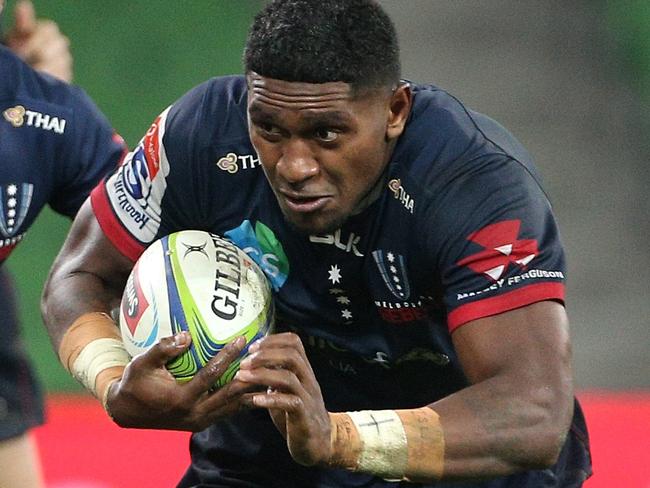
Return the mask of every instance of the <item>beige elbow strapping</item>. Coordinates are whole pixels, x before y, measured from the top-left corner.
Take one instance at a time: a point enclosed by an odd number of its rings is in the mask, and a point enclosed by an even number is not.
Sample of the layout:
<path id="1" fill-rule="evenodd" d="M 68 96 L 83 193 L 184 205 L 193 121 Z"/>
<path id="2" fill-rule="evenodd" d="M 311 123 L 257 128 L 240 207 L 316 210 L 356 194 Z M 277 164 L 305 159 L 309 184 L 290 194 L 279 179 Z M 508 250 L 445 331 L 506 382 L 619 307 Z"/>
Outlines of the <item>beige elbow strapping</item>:
<path id="1" fill-rule="evenodd" d="M 80 382 L 100 400 L 105 409 L 110 385 L 121 378 L 125 367 L 130 359 L 122 341 L 118 328 L 113 320 L 105 313 L 94 312 L 85 314 L 76 319 L 66 331 L 63 337 L 58 351 L 60 360 L 64 367 Z"/>
<path id="2" fill-rule="evenodd" d="M 331 425 L 331 454 L 330 465 L 371 474 L 390 480 L 408 480 L 412 481 L 438 479 L 442 477 L 444 466 L 444 437 L 438 414 L 430 408 L 424 407 L 418 409 L 400 410 L 383 410 L 335 413 L 330 413 Z"/>

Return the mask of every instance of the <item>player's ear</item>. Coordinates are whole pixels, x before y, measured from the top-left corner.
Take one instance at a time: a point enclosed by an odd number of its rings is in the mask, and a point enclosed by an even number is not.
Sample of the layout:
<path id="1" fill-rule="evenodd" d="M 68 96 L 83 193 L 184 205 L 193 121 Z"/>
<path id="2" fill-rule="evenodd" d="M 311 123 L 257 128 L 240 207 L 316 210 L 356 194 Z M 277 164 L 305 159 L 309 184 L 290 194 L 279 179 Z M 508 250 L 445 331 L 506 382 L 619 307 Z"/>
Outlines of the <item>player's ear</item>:
<path id="1" fill-rule="evenodd" d="M 397 138 L 402 134 L 412 106 L 412 94 L 410 84 L 401 81 L 400 84 L 393 90 L 388 108 L 389 110 L 387 127 L 386 128 L 386 140 L 391 140 Z"/>

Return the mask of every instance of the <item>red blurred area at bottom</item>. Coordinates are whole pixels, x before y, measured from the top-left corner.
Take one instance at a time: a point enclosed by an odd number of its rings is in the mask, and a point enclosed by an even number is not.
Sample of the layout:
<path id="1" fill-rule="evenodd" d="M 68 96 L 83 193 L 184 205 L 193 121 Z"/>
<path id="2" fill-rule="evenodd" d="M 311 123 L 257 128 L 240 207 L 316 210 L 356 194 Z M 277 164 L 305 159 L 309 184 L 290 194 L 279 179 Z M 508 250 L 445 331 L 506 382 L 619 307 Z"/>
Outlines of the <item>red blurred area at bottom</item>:
<path id="1" fill-rule="evenodd" d="M 48 397 L 46 409 L 47 421 L 45 425 L 34 430 L 39 448 L 47 488 L 111 488 L 174 487 L 182 476 L 189 463 L 189 433 L 157 430 L 123 429 L 114 424 L 104 411 L 98 401 L 91 397 L 83 395 L 57 395 Z"/>
<path id="2" fill-rule="evenodd" d="M 585 488 L 650 488 L 650 390 L 640 391 L 615 392 L 609 391 L 591 391 L 578 393 L 578 398 L 584 410 L 590 437 L 594 475 L 585 484 Z"/>
<path id="3" fill-rule="evenodd" d="M 35 430 L 48 488 L 116 488 L 171 487 L 176 485 L 189 463 L 188 433 L 120 428 L 111 421 L 95 399 L 81 395 L 54 395 L 47 399 L 47 424 Z M 595 475 L 585 483 L 585 488 L 650 488 L 650 391 L 631 392 L 590 391 L 578 393 L 578 397 L 584 409 L 590 433 Z"/>

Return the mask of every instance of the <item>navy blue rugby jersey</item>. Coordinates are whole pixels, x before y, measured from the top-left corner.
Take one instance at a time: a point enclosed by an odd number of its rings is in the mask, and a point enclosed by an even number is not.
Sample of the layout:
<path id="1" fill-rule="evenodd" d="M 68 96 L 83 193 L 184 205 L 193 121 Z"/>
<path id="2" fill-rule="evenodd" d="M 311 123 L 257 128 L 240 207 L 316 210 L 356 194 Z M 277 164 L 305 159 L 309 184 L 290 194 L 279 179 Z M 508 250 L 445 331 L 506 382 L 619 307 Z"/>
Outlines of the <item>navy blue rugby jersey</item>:
<path id="1" fill-rule="evenodd" d="M 0 163 L 0 261 L 4 261 L 20 241 L 43 207 L 48 204 L 56 211 L 72 218 L 92 189 L 103 176 L 115 168 L 126 151 L 125 143 L 114 132 L 106 119 L 83 91 L 47 75 L 36 72 L 5 47 L 0 47 Z"/>
<path id="2" fill-rule="evenodd" d="M 449 94 L 432 86 L 414 86 L 414 107 L 386 172 L 384 190 L 378 200 L 330 235 L 298 235 L 286 224 L 251 144 L 247 127 L 245 78 L 239 76 L 213 79 L 195 88 L 157 118 L 135 150 L 126 157 L 122 166 L 92 193 L 92 205 L 103 232 L 124 255 L 135 261 L 151 241 L 180 229 L 201 229 L 227 237 L 253 257 L 266 273 L 274 289 L 278 330 L 296 331 L 301 337 L 330 411 L 421 407 L 465 387 L 467 383 L 451 341 L 451 331 L 470 321 L 544 300 L 564 301 L 565 261 L 556 223 L 527 153 L 505 129 L 481 114 L 471 112 Z M 366 477 L 329 471 L 316 481 L 322 470 L 306 470 L 291 462 L 284 442 L 263 411 L 241 413 L 193 437 L 194 470 L 206 478 L 209 472 L 240 473 L 243 480 L 252 475 L 246 456 L 258 456 L 270 460 L 260 475 L 260 486 L 274 486 L 265 469 L 288 473 L 311 486 L 359 486 Z"/>

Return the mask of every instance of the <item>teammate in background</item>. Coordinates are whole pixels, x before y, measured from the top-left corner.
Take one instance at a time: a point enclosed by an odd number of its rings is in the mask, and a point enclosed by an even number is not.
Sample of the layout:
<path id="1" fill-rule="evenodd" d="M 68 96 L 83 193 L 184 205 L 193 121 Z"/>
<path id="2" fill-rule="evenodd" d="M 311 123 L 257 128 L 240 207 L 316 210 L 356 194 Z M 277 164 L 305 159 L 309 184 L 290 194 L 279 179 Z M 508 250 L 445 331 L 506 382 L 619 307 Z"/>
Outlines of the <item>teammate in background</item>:
<path id="1" fill-rule="evenodd" d="M 70 83 L 73 77 L 73 60 L 69 48 L 69 39 L 60 32 L 57 24 L 51 20 L 41 19 L 36 18 L 34 8 L 30 0 L 22 0 L 16 3 L 14 10 L 14 24 L 3 40 L 6 45 L 23 60 L 36 70 L 41 71 Z"/>
<path id="2" fill-rule="evenodd" d="M 31 2 L 16 3 L 14 26 L 5 38 L 8 45 L 45 74 L 38 73 L 5 47 L 0 47 L 0 265 L 5 261 L 47 203 L 57 212 L 73 217 L 96 182 L 105 174 L 115 168 L 126 149 L 103 116 L 83 91 L 53 77 L 68 81 L 72 78 L 70 53 L 67 40 L 52 21 L 36 20 Z M 42 393 L 30 365 L 20 337 L 13 285 L 8 271 L 2 266 L 0 270 L 0 312 L 3 336 L 0 349 L 0 487 L 27 488 L 44 486 L 35 442 L 28 431 L 44 421 Z M 0 13 L 5 2 L 0 0 Z"/>
<path id="3" fill-rule="evenodd" d="M 119 426 L 192 430 L 191 464 L 179 487 L 387 487 L 419 482 L 431 487 L 459 487 L 579 487 L 591 471 L 585 422 L 573 395 L 570 344 L 564 301 L 565 261 L 556 223 L 527 151 L 502 127 L 437 87 L 401 81 L 398 47 L 392 22 L 372 0 L 277 0 L 269 3 L 253 22 L 245 50 L 245 75 L 210 79 L 162 112 L 120 168 L 93 191 L 77 218 L 47 281 L 42 306 L 46 323 L 64 366 L 100 399 Z M 128 272 L 147 245 L 161 236 L 184 229 L 201 229 L 225 236 L 257 258 L 274 287 L 277 333 L 253 344 L 234 381 L 213 393 L 210 387 L 243 347 L 238 337 L 189 383 L 178 385 L 163 365 L 189 347 L 191 337 L 182 331 L 129 362 L 117 328 L 107 314 L 118 305 Z M 215 308 L 237 299 L 235 277 L 216 277 L 215 290 L 232 290 L 228 297 L 215 294 Z"/>

